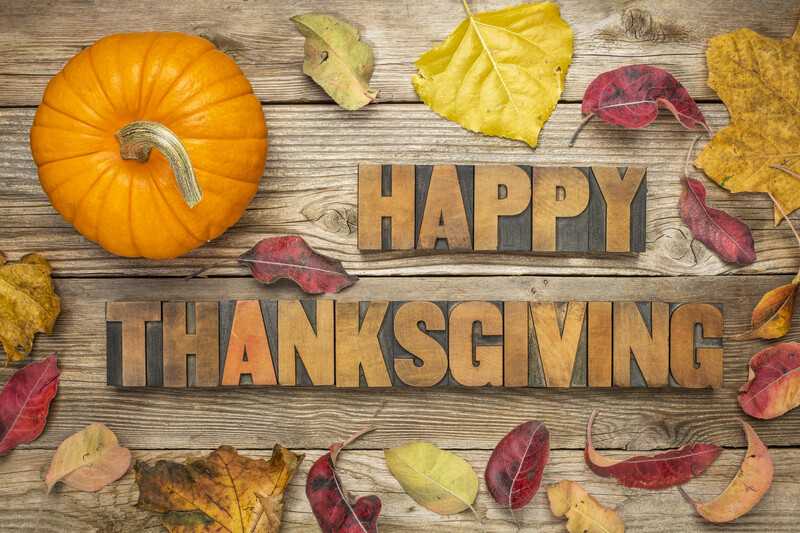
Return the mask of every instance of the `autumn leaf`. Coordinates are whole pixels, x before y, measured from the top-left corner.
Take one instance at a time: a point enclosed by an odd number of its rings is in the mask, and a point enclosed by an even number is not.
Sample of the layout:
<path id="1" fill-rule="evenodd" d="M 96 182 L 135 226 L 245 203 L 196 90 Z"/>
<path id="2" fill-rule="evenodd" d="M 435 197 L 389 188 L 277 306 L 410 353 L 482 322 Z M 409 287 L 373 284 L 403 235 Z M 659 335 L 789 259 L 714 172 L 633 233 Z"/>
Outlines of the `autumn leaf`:
<path id="1" fill-rule="evenodd" d="M 631 129 L 641 128 L 651 123 L 657 117 L 659 105 L 665 106 L 687 129 L 694 129 L 698 123 L 710 132 L 703 114 L 686 89 L 667 70 L 647 65 L 630 65 L 600 74 L 587 87 L 582 103 L 582 114 L 584 118 L 570 140 L 570 147 L 574 144 L 578 134 L 584 125 L 594 116 L 608 123 Z"/>
<path id="2" fill-rule="evenodd" d="M 722 494 L 712 501 L 704 503 L 697 502 L 689 497 L 680 486 L 679 489 L 686 499 L 694 505 L 700 515 L 710 522 L 723 523 L 732 521 L 742 516 L 748 512 L 760 501 L 771 485 L 773 474 L 773 464 L 768 450 L 751 426 L 740 419 L 748 439 L 748 446 L 744 460 L 737 474 Z"/>
<path id="3" fill-rule="evenodd" d="M 312 510 L 323 533 L 377 533 L 377 521 L 381 508 L 381 500 L 375 495 L 364 496 L 357 499 L 346 489 L 336 469 L 336 462 L 339 452 L 350 443 L 373 429 L 369 428 L 358 432 L 346 440 L 332 445 L 329 452 L 318 459 L 310 469 L 306 482 L 306 494 Z"/>
<path id="4" fill-rule="evenodd" d="M 412 79 L 415 89 L 424 103 L 441 116 L 454 121 L 471 131 L 525 141 L 532 147 L 536 146 L 539 132 L 555 107 L 563 90 L 566 73 L 572 57 L 572 30 L 561 17 L 557 6 L 549 2 L 522 5 L 473 15 L 467 10 L 468 16 L 443 43 L 422 55 L 415 64 L 420 71 Z"/>
<path id="5" fill-rule="evenodd" d="M 153 466 L 138 460 L 135 466 L 137 484 L 140 492 L 137 507 L 159 513 L 160 520 L 171 533 L 198 533 L 213 532 L 246 533 L 275 533 L 279 531 L 283 507 L 283 493 L 304 457 L 276 444 L 269 461 L 241 456 L 233 446 L 222 446 L 208 456 L 189 459 L 184 464 L 161 460 Z"/>
<path id="6" fill-rule="evenodd" d="M 624 533 L 625 525 L 621 518 L 612 510 L 605 508 L 593 497 L 586 492 L 580 485 L 568 480 L 563 480 L 559 483 L 548 487 L 547 491 L 552 512 L 557 516 L 563 516 L 567 518 L 566 528 L 571 533 Z"/>
<path id="7" fill-rule="evenodd" d="M 50 277 L 51 267 L 43 256 L 36 254 L 29 254 L 22 257 L 16 264 L 8 265 L 2 252 L 0 252 L 0 337 L 7 356 L 6 366 L 13 361 L 23 359 L 31 350 L 34 335 L 38 332 L 51 333 L 55 321 L 60 311 L 60 300 L 53 290 L 53 284 Z"/>
<path id="8" fill-rule="evenodd" d="M 494 500 L 500 505 L 509 509 L 516 522 L 513 511 L 527 505 L 538 491 L 544 469 L 549 457 L 549 431 L 542 422 L 534 420 L 518 426 L 500 440 L 491 455 L 484 474 L 487 489 Z"/>
<path id="9" fill-rule="evenodd" d="M 128 471 L 131 461 L 131 453 L 129 449 L 119 446 L 116 435 L 102 423 L 95 423 L 72 435 L 63 441 L 56 450 L 45 478 L 47 488 L 36 521 L 36 530 L 38 531 L 40 514 L 48 494 L 56 483 L 61 482 L 78 490 L 90 492 L 98 491 L 121 477 Z"/>
<path id="10" fill-rule="evenodd" d="M 19 444 L 28 443 L 36 439 L 43 431 L 49 410 L 49 405 L 57 390 L 59 378 L 56 355 L 52 355 L 37 363 L 31 363 L 16 371 L 5 385 L 0 393 L 0 455 L 5 455 Z"/>
<path id="11" fill-rule="evenodd" d="M 762 419 L 769 419 L 777 417 L 800 405 L 800 343 L 790 342 L 768 348 L 757 354 L 750 360 L 751 379 L 739 389 L 739 402 L 744 412 L 754 417 Z"/>
<path id="12" fill-rule="evenodd" d="M 265 284 L 270 284 L 280 279 L 290 279 L 296 282 L 308 294 L 335 293 L 353 284 L 359 278 L 350 275 L 345 271 L 340 260 L 332 259 L 316 252 L 300 236 L 284 236 L 263 239 L 252 248 L 234 260 L 249 267 L 255 279 Z M 186 278 L 194 277 L 208 269 L 233 260 L 225 260 L 204 268 Z"/>
<path id="13" fill-rule="evenodd" d="M 715 445 L 702 443 L 685 446 L 677 450 L 672 450 L 652 456 L 635 456 L 622 460 L 611 460 L 599 454 L 592 445 L 591 430 L 597 411 L 594 411 L 590 417 L 587 429 L 587 442 L 584 453 L 585 462 L 594 473 L 603 477 L 615 477 L 625 487 L 653 490 L 660 490 L 677 486 L 685 483 L 705 470 L 722 451 L 721 447 Z"/>
<path id="14" fill-rule="evenodd" d="M 339 105 L 348 110 L 354 110 L 376 101 L 377 91 L 370 88 L 369 83 L 373 70 L 373 52 L 369 45 L 361 41 L 358 29 L 329 15 L 320 15 L 306 14 L 290 18 L 306 38 L 303 71 L 325 90 Z"/>
<path id="15" fill-rule="evenodd" d="M 481 521 L 472 505 L 478 493 L 478 476 L 468 463 L 451 452 L 443 450 L 430 443 L 422 442 L 413 442 L 403 446 L 384 450 L 386 460 L 390 470 L 405 491 L 419 504 L 440 515 L 452 515 L 469 508 Z"/>
<path id="16" fill-rule="evenodd" d="M 800 272 L 792 283 L 777 288 L 767 292 L 757 305 L 753 312 L 750 330 L 734 337 L 735 340 L 744 340 L 756 338 L 772 339 L 782 337 L 790 328 L 796 298 L 800 284 Z"/>
<path id="17" fill-rule="evenodd" d="M 756 258 L 753 235 L 750 228 L 746 223 L 722 210 L 709 207 L 706 202 L 706 189 L 700 181 L 684 176 L 681 180 L 683 190 L 679 200 L 679 208 L 681 217 L 695 238 L 724 260 L 745 265 L 752 263 Z"/>
<path id="18" fill-rule="evenodd" d="M 770 166 L 778 165 L 795 173 L 800 173 L 800 123 L 797 117 L 800 98 L 800 86 L 792 75 L 800 62 L 800 31 L 796 31 L 792 38 L 784 40 L 767 38 L 749 29 L 738 30 L 713 37 L 708 43 L 707 58 L 709 73 L 708 85 L 715 90 L 728 109 L 732 124 L 717 132 L 695 161 L 695 165 L 703 169 L 709 177 L 732 192 L 770 192 L 789 214 L 800 206 L 800 178 Z M 776 226 L 782 216 L 777 206 L 773 212 Z"/>

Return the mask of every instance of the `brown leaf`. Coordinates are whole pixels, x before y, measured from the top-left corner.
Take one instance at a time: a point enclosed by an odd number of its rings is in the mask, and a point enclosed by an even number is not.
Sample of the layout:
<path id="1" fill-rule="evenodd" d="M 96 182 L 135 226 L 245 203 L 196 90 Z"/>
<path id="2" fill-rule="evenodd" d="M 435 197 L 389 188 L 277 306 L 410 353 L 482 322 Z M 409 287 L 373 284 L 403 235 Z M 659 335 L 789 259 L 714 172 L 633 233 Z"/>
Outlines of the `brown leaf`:
<path id="1" fill-rule="evenodd" d="M 171 533 L 277 533 L 280 527 L 283 492 L 305 456 L 296 454 L 277 444 L 269 461 L 241 456 L 232 446 L 222 446 L 206 457 L 189 459 L 183 464 L 161 460 L 153 466 L 138 460 L 135 469 L 140 494 L 137 504 L 139 508 L 158 512 L 162 522 Z"/>
<path id="2" fill-rule="evenodd" d="M 605 508 L 593 497 L 586 492 L 580 485 L 568 480 L 563 480 L 559 483 L 548 487 L 547 491 L 552 512 L 557 516 L 565 516 L 567 520 L 566 528 L 571 533 L 624 533 L 625 525 L 621 518 L 612 510 Z"/>
<path id="3" fill-rule="evenodd" d="M 283 236 L 263 239 L 252 248 L 238 257 L 236 261 L 249 267 L 255 279 L 265 284 L 270 284 L 279 279 L 292 279 L 308 294 L 335 293 L 353 284 L 358 278 L 347 273 L 343 267 L 341 261 L 332 259 L 316 252 L 299 236 Z M 211 265 L 187 277 L 188 279 L 216 265 Z M 229 262 L 224 261 L 218 264 Z"/>
<path id="4" fill-rule="evenodd" d="M 740 419 L 748 439 L 748 446 L 745 458 L 738 473 L 722 494 L 712 501 L 705 503 L 697 502 L 688 497 L 685 491 L 679 487 L 680 492 L 696 507 L 699 514 L 709 521 L 717 523 L 724 523 L 732 521 L 742 516 L 748 512 L 760 501 L 771 485 L 773 474 L 773 464 L 768 450 L 751 426 Z"/>
<path id="5" fill-rule="evenodd" d="M 36 254 L 29 254 L 22 257 L 16 264 L 10 265 L 5 264 L 5 257 L 0 251 L 0 339 L 7 355 L 6 365 L 13 361 L 23 359 L 31 350 L 34 335 L 38 332 L 50 333 L 60 310 L 60 300 L 53 290 L 53 284 L 50 277 L 51 267 L 43 256 Z"/>
<path id="6" fill-rule="evenodd" d="M 793 282 L 767 292 L 753 311 L 751 330 L 734 337 L 735 340 L 744 340 L 756 338 L 772 339 L 782 337 L 788 330 L 791 324 L 794 306 L 800 285 L 800 281 L 796 277 Z"/>

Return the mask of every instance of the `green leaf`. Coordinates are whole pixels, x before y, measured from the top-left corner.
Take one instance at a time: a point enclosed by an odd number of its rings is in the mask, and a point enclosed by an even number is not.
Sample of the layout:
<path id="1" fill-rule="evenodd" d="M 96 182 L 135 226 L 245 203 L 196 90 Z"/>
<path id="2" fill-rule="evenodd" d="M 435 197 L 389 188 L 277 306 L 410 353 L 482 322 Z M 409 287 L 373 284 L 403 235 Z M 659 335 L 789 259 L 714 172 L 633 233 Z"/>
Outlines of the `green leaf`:
<path id="1" fill-rule="evenodd" d="M 404 489 L 416 502 L 430 510 L 441 515 L 452 515 L 469 508 L 477 515 L 472 507 L 478 490 L 478 477 L 470 465 L 458 456 L 425 442 L 413 442 L 404 446 L 384 450 L 387 463 L 392 473 Z"/>
<path id="2" fill-rule="evenodd" d="M 533 147 L 537 143 L 539 131 L 554 109 L 562 92 L 567 69 L 571 61 L 573 34 L 569 26 L 560 16 L 558 6 L 544 1 L 468 16 L 443 43 L 422 55 L 415 64 L 420 72 L 411 79 L 420 98 L 437 113 L 460 124 L 467 129 L 485 134 L 523 140 Z"/>
<path id="3" fill-rule="evenodd" d="M 349 110 L 355 110 L 368 104 L 376 99 L 377 92 L 369 87 L 369 83 L 373 68 L 373 52 L 369 45 L 359 40 L 360 36 L 356 28 L 329 15 L 316 15 L 308 14 L 296 16 L 291 19 L 306 38 L 303 71 L 317 83 L 342 107 Z"/>

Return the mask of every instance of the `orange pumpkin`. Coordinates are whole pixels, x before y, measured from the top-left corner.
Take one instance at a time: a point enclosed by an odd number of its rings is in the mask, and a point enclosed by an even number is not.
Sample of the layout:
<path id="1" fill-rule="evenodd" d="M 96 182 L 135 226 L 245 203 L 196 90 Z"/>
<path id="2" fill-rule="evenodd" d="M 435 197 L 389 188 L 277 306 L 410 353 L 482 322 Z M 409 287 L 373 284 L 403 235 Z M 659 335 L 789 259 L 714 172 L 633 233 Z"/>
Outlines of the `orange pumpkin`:
<path id="1" fill-rule="evenodd" d="M 263 111 L 247 79 L 233 60 L 204 38 L 178 33 L 151 32 L 110 35 L 74 56 L 48 84 L 36 113 L 31 133 L 31 148 L 43 188 L 56 210 L 82 234 L 119 256 L 166 258 L 179 256 L 220 235 L 239 219 L 256 192 L 264 168 L 267 150 L 267 131 Z"/>

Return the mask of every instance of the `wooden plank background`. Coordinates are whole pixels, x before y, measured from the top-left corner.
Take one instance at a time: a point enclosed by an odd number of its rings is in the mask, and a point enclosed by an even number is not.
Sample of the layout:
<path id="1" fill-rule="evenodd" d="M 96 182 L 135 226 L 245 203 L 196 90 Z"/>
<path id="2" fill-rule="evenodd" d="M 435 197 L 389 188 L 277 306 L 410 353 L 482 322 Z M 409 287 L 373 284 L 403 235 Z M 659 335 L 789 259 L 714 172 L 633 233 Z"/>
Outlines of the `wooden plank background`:
<path id="1" fill-rule="evenodd" d="M 410 82 L 415 58 L 444 39 L 465 16 L 459 0 L 383 2 L 362 0 L 234 1 L 221 0 L 85 2 L 80 0 L 0 1 L 0 247 L 13 262 L 26 252 L 41 251 L 51 260 L 64 307 L 52 336 L 37 336 L 32 361 L 58 350 L 62 381 L 42 437 L 0 459 L 0 531 L 31 531 L 53 449 L 66 437 L 91 422 L 104 421 L 141 460 L 184 459 L 230 443 L 252 456 L 268 456 L 275 441 L 308 455 L 288 491 L 283 531 L 316 531 L 303 488 L 306 471 L 328 445 L 366 426 L 378 427 L 342 456 L 344 478 L 357 494 L 377 493 L 383 500 L 380 531 L 516 531 L 516 526 L 482 489 L 476 507 L 487 523 L 481 527 L 469 513 L 439 518 L 407 497 L 384 465 L 381 448 L 424 439 L 460 453 L 481 475 L 492 447 L 513 426 L 535 417 L 550 427 L 553 448 L 544 483 L 573 478 L 624 518 L 630 531 L 796 531 L 799 518 L 800 411 L 753 425 L 772 450 L 776 473 L 772 489 L 751 514 L 725 527 L 705 524 L 675 490 L 652 493 L 627 489 L 591 473 L 581 459 L 590 410 L 601 410 L 594 431 L 596 447 L 616 456 L 707 440 L 727 447 L 721 457 L 686 489 L 697 498 L 711 498 L 724 489 L 742 459 L 744 442 L 735 390 L 747 379 L 747 360 L 770 342 L 725 340 L 725 387 L 717 391 L 632 390 L 395 389 L 379 391 L 257 388 L 225 390 L 124 390 L 105 387 L 104 301 L 158 296 L 165 299 L 299 298 L 302 293 L 287 283 L 262 288 L 236 266 L 217 270 L 212 277 L 183 282 L 179 278 L 202 264 L 236 256 L 262 237 L 297 233 L 363 278 L 339 299 L 483 299 L 713 301 L 725 304 L 726 338 L 745 330 L 753 307 L 765 291 L 787 282 L 800 264 L 800 253 L 785 224 L 773 229 L 770 199 L 754 195 L 733 196 L 709 182 L 709 201 L 748 222 L 754 230 L 758 260 L 747 268 L 723 263 L 692 238 L 678 216 L 679 179 L 693 135 L 665 114 L 643 131 L 623 131 L 596 121 L 587 126 L 572 149 L 566 143 L 580 119 L 580 100 L 587 84 L 600 72 L 626 64 L 647 63 L 671 70 L 699 102 L 713 131 L 727 125 L 728 113 L 706 84 L 705 43 L 711 36 L 745 26 L 773 38 L 791 37 L 800 16 L 800 3 L 783 0 L 761 1 L 757 17 L 749 0 L 649 2 L 600 0 L 557 0 L 575 33 L 575 52 L 562 101 L 542 131 L 538 147 L 467 132 L 419 103 Z M 52 209 L 40 187 L 27 142 L 32 118 L 47 81 L 76 53 L 108 33 L 138 30 L 178 30 L 206 37 L 238 61 L 265 107 L 270 145 L 267 166 L 257 196 L 240 222 L 218 239 L 178 259 L 163 262 L 115 257 L 83 238 Z M 359 163 L 501 163 L 545 165 L 648 165 L 647 252 L 640 254 L 429 253 L 359 253 L 356 247 L 356 168 Z M 304 40 L 288 18 L 306 12 L 328 12 L 357 26 L 375 51 L 374 86 L 394 101 L 350 113 L 340 109 L 301 71 Z M 49 496 L 41 531 L 163 532 L 154 514 L 133 508 L 138 493 L 131 472 L 116 484 L 92 495 L 60 487 Z M 536 531 L 564 531 L 563 522 L 551 515 L 543 490 L 518 517 Z M 473 12 L 505 7 L 504 0 L 470 1 Z M 800 330 L 796 325 L 784 340 L 800 341 Z M 0 371 L 1 384 L 22 364 Z"/>

